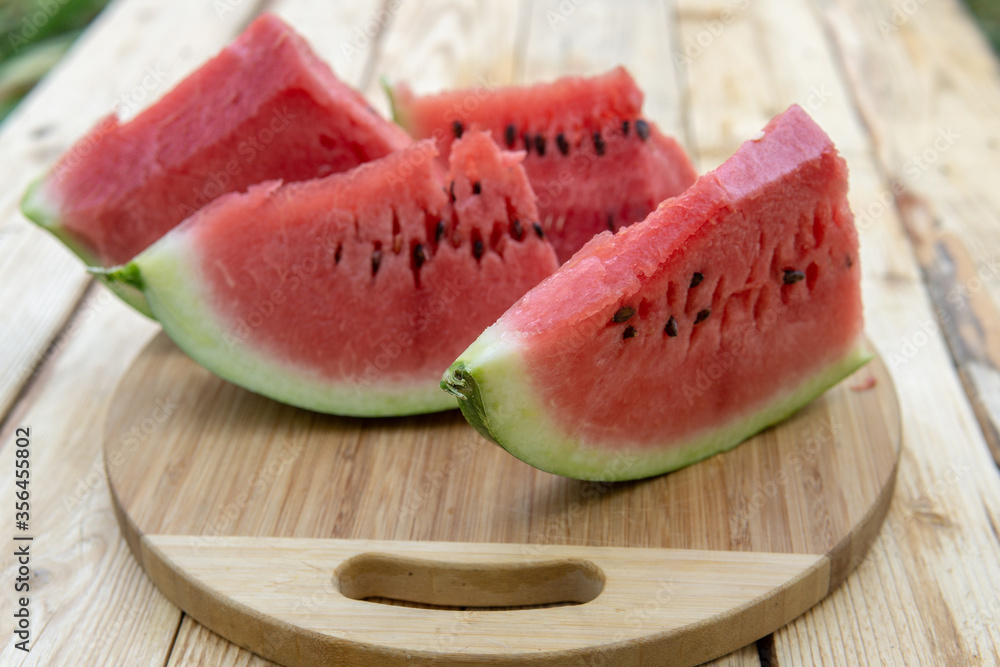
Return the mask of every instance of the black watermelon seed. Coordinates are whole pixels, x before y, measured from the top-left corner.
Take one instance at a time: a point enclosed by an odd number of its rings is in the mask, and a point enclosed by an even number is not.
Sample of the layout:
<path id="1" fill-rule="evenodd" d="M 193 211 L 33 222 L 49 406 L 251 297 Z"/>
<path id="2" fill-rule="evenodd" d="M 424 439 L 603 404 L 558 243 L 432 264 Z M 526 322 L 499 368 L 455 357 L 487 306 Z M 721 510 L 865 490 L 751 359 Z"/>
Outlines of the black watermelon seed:
<path id="1" fill-rule="evenodd" d="M 600 133 L 598 132 L 593 134 L 593 141 L 595 149 L 597 155 L 604 155 L 606 149 L 606 145 Z"/>
<path id="2" fill-rule="evenodd" d="M 477 181 L 473 183 L 472 188 L 472 192 L 477 195 L 482 193 L 481 192 L 481 183 Z"/>
<path id="3" fill-rule="evenodd" d="M 690 285 L 690 288 L 693 288 L 697 286 L 702 283 L 704 276 L 699 272 L 694 272 Z"/>
<path id="4" fill-rule="evenodd" d="M 483 242 L 478 239 L 473 242 L 473 253 L 474 257 L 478 260 L 482 257 L 484 250 Z"/>
<path id="5" fill-rule="evenodd" d="M 853 260 L 850 254 L 848 254 L 847 256 L 846 254 L 846 259 L 845 263 L 847 268 L 851 268 L 853 265 Z"/>
<path id="6" fill-rule="evenodd" d="M 623 332 L 622 336 L 623 340 L 631 338 L 636 336 L 637 332 L 633 326 L 627 326 Z"/>
<path id="7" fill-rule="evenodd" d="M 557 146 L 561 154 L 565 156 L 568 155 L 569 149 L 569 144 L 565 137 L 563 133 L 559 133 L 556 138 Z"/>
<path id="8" fill-rule="evenodd" d="M 426 260 L 427 259 L 422 244 L 417 244 L 414 248 L 413 253 L 414 263 L 416 268 L 420 269 Z"/>
<path id="9" fill-rule="evenodd" d="M 523 228 L 521 223 L 519 219 L 515 219 L 512 224 L 513 231 L 513 235 L 516 240 L 521 240 L 523 237 Z"/>
<path id="10" fill-rule="evenodd" d="M 454 191 L 454 185 L 455 185 L 454 181 L 451 181 L 450 183 L 449 190 L 449 194 L 450 200 L 453 204 L 456 200 L 456 199 Z"/>
<path id="11" fill-rule="evenodd" d="M 790 270 L 786 269 L 784 272 L 783 279 L 784 284 L 790 285 L 805 279 L 805 275 L 803 272 L 795 270 Z"/>
<path id="12" fill-rule="evenodd" d="M 533 228 L 535 232 L 539 238 L 544 238 L 544 232 L 542 226 L 537 222 L 533 222 Z"/>
<path id="13" fill-rule="evenodd" d="M 452 122 L 452 128 L 455 138 L 458 139 L 462 137 L 463 133 L 463 127 L 461 122 L 457 120 Z"/>
<path id="14" fill-rule="evenodd" d="M 676 337 L 678 334 L 678 325 L 676 320 L 672 315 L 668 320 L 665 326 L 664 331 L 669 337 Z"/>
<path id="15" fill-rule="evenodd" d="M 335 252 L 334 259 L 336 264 L 340 263 L 342 256 L 343 247 L 342 244 L 338 244 L 338 246 Z"/>
<path id="16" fill-rule="evenodd" d="M 443 237 L 445 232 L 445 224 L 443 220 L 439 220 L 436 226 L 435 231 L 435 242 L 439 243 Z"/>
<path id="17" fill-rule="evenodd" d="M 635 122 L 636 131 L 641 140 L 646 141 L 650 135 L 650 129 L 648 124 L 645 120 L 641 119 L 637 119 Z"/>
<path id="18" fill-rule="evenodd" d="M 624 120 L 622 123 L 622 129 L 623 135 L 627 136 L 629 132 L 630 124 L 628 120 Z"/>
<path id="19" fill-rule="evenodd" d="M 614 228 L 614 217 L 611 213 L 607 215 L 606 223 L 608 230 L 614 233 L 615 229 Z"/>
<path id="20" fill-rule="evenodd" d="M 534 140 L 534 145 L 537 152 L 539 156 L 544 156 L 546 148 L 546 140 L 542 134 L 536 134 Z"/>
<path id="21" fill-rule="evenodd" d="M 710 309 L 703 309 L 697 313 L 697 315 L 694 324 L 699 324 L 707 320 L 711 313 Z"/>
<path id="22" fill-rule="evenodd" d="M 531 153 L 532 143 L 533 145 L 531 134 L 525 133 L 521 136 L 525 146 L 525 151 L 529 154 Z"/>
<path id="23" fill-rule="evenodd" d="M 632 317 L 636 313 L 635 309 L 629 306 L 624 306 L 614 313 L 613 320 L 616 323 L 622 323 L 626 321 Z"/>
<path id="24" fill-rule="evenodd" d="M 381 250 L 377 249 L 373 251 L 371 260 L 372 272 L 373 276 L 378 272 L 382 258 L 382 254 Z"/>
<path id="25" fill-rule="evenodd" d="M 516 138 L 516 131 L 513 123 L 506 126 L 504 138 L 505 138 L 505 142 L 508 148 L 513 148 Z"/>

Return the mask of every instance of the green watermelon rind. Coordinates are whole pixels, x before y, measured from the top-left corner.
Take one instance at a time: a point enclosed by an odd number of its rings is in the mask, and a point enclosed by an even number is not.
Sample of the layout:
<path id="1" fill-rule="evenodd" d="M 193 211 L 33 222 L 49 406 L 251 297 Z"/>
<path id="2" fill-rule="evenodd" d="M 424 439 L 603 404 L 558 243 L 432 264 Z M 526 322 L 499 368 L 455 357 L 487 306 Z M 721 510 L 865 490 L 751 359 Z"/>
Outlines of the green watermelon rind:
<path id="1" fill-rule="evenodd" d="M 412 134 L 413 130 L 410 117 L 405 108 L 401 104 L 395 88 L 391 82 L 387 77 L 383 76 L 379 79 L 380 85 L 388 100 L 390 111 L 390 116 L 393 122 Z"/>
<path id="2" fill-rule="evenodd" d="M 96 259 L 73 239 L 61 226 L 58 211 L 51 200 L 41 192 L 47 177 L 42 176 L 31 182 L 25 192 L 19 205 L 24 216 L 37 225 L 50 233 L 83 261 L 89 271 L 93 274 L 121 299 L 136 310 L 147 317 L 154 318 L 149 306 L 142 292 L 131 285 L 109 280 Z"/>
<path id="3" fill-rule="evenodd" d="M 440 387 L 458 398 L 461 411 L 469 423 L 486 438 L 495 442 L 519 459 L 541 470 L 580 480 L 617 481 L 640 479 L 673 471 L 735 447 L 753 435 L 784 420 L 872 359 L 874 355 L 863 336 L 843 355 L 816 372 L 796 388 L 776 398 L 751 414 L 687 442 L 661 448 L 625 443 L 606 449 L 586 445 L 559 425 L 545 410 L 545 401 L 536 395 L 515 333 L 502 334 L 495 325 L 489 329 L 453 363 L 445 374 Z"/>
<path id="4" fill-rule="evenodd" d="M 196 256 L 185 235 L 175 230 L 146 250 L 130 263 L 106 272 L 110 280 L 142 290 L 154 314 L 169 337 L 192 359 L 220 377 L 255 392 L 285 403 L 320 412 L 359 417 L 401 416 L 441 411 L 457 408 L 455 399 L 441 392 L 436 380 L 405 386 L 387 383 L 362 387 L 349 381 L 334 383 L 311 376 L 308 370 L 279 362 L 250 344 L 248 340 L 240 340 L 223 327 L 207 296 Z"/>

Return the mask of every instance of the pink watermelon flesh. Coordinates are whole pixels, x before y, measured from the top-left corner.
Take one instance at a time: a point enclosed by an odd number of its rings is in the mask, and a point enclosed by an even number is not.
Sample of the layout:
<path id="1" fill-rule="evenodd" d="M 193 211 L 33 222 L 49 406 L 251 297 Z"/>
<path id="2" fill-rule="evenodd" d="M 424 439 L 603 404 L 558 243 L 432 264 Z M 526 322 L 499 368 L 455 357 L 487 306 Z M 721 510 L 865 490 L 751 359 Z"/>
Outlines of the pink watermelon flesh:
<path id="1" fill-rule="evenodd" d="M 735 445 L 758 430 L 780 420 L 865 361 L 857 237 L 847 199 L 847 167 L 827 136 L 800 107 L 794 105 L 714 172 L 704 175 L 684 194 L 663 204 L 641 224 L 596 238 L 557 272 L 527 294 L 475 343 L 446 374 L 443 386 L 459 396 L 464 413 L 480 430 L 531 464 L 567 476 L 598 479 L 643 477 L 676 468 Z"/>
<path id="2" fill-rule="evenodd" d="M 89 263 L 111 267 L 128 261 L 181 221 L 218 196 L 268 179 L 303 180 L 343 171 L 407 145 L 411 140 L 397 127 L 378 116 L 358 93 L 338 80 L 300 36 L 274 15 L 263 14 L 231 45 L 186 78 L 160 100 L 124 125 L 111 113 L 68 151 L 26 198 L 25 213 L 58 234 Z"/>
<path id="3" fill-rule="evenodd" d="M 451 142 L 470 127 L 488 129 L 496 141 L 511 150 L 526 150 L 525 168 L 536 192 L 543 225 L 562 262 L 567 260 L 594 235 L 607 229 L 612 231 L 645 218 L 662 200 L 682 193 L 697 176 L 683 148 L 642 117 L 642 94 L 629 74 L 622 67 L 592 78 L 567 77 L 534 86 L 467 90 L 417 97 L 403 83 L 392 91 L 395 118 L 416 137 L 434 137 L 442 156 L 447 156 Z"/>
<path id="4" fill-rule="evenodd" d="M 451 152 L 448 174 L 439 166 L 433 141 L 424 141 L 343 174 L 297 183 L 270 182 L 251 187 L 247 193 L 222 196 L 145 252 L 121 272 L 142 287 L 158 320 L 183 349 L 211 370 L 250 389 L 307 408 L 343 414 L 403 414 L 456 407 L 454 400 L 438 390 L 441 374 L 463 349 L 525 292 L 558 267 L 554 252 L 538 228 L 533 194 L 516 153 L 502 152 L 485 133 L 469 133 Z"/>

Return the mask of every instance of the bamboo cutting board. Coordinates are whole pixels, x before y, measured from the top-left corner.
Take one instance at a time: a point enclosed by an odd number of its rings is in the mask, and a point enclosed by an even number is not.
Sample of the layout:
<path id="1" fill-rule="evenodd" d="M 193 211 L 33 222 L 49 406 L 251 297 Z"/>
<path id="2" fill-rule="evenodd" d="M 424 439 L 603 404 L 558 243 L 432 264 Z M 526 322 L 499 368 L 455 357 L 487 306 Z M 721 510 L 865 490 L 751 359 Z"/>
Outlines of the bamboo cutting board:
<path id="1" fill-rule="evenodd" d="M 729 452 L 665 476 L 632 483 L 579 482 L 536 471 L 480 437 L 457 412 L 408 418 L 367 420 L 320 415 L 282 405 L 224 382 L 193 363 L 160 333 L 138 357 L 119 386 L 109 414 L 104 447 L 109 482 L 120 524 L 133 553 L 162 592 L 199 622 L 229 639 L 283 665 L 402 664 L 691 665 L 728 653 L 786 624 L 824 597 L 862 560 L 889 506 L 900 448 L 899 414 L 891 379 L 879 358 L 789 419 Z"/>

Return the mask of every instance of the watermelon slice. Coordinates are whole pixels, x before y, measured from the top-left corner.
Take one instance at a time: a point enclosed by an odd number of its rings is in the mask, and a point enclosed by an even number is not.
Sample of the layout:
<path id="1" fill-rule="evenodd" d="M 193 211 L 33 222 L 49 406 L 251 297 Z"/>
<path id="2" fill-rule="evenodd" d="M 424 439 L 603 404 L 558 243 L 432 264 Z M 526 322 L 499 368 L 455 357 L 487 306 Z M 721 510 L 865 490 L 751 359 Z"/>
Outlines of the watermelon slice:
<path id="1" fill-rule="evenodd" d="M 696 174 L 684 150 L 674 140 L 661 134 L 654 124 L 641 116 L 643 96 L 628 72 L 621 67 L 592 78 L 569 77 L 527 87 L 514 86 L 454 91 L 430 96 L 415 96 L 404 83 L 389 90 L 395 119 L 414 136 L 435 138 L 442 156 L 447 156 L 450 143 L 470 127 L 489 129 L 495 141 L 508 148 L 526 151 L 525 168 L 536 193 L 543 226 L 563 263 L 598 232 L 617 229 L 645 218 L 662 200 L 680 194 L 695 181 Z"/>
<path id="2" fill-rule="evenodd" d="M 109 272 L 109 278 L 141 288 L 167 334 L 194 359 L 221 376 L 254 391 L 294 405 L 325 412 L 363 416 L 411 414 L 457 407 L 454 399 L 437 388 L 442 374 L 456 356 L 523 294 L 558 267 L 557 258 L 538 225 L 534 197 L 517 153 L 502 152 L 485 133 L 470 133 L 453 147 L 447 177 L 437 161 L 434 142 L 426 140 L 345 173 L 299 183 L 268 182 L 218 198 L 120 269 Z"/>
<path id="3" fill-rule="evenodd" d="M 90 266 L 114 266 L 128 261 L 180 222 L 217 196 L 269 179 L 303 180 L 343 171 L 408 145 L 411 140 L 400 128 L 378 116 L 358 93 L 338 80 L 301 37 L 273 14 L 263 14 L 233 43 L 131 121 L 122 123 L 111 113 L 61 157 L 49 173 L 29 187 L 22 204 L 25 215 L 56 235 Z"/>
<path id="4" fill-rule="evenodd" d="M 445 375 L 441 386 L 459 398 L 464 415 L 479 431 L 533 466 L 568 477 L 605 480 L 641 478 L 673 470 L 732 447 L 751 435 L 785 418 L 864 363 L 870 356 L 864 342 L 857 237 L 847 199 L 847 167 L 827 136 L 800 107 L 792 106 L 716 170 L 705 175 L 683 195 L 664 203 L 641 224 L 595 238 L 558 272 L 529 292 L 467 349 Z"/>

